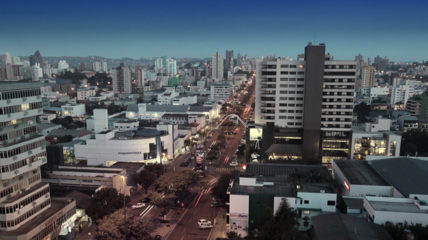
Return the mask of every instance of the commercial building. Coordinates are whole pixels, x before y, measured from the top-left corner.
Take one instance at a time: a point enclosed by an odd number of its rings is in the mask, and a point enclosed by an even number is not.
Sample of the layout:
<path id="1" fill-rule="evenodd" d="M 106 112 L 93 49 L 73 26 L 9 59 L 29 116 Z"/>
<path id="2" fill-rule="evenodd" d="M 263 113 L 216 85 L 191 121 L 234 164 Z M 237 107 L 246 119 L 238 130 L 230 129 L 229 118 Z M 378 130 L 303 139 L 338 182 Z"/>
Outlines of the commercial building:
<path id="1" fill-rule="evenodd" d="M 85 145 L 75 145 L 75 151 L 76 161 L 86 161 L 88 165 L 97 165 L 110 166 L 117 162 L 140 162 L 149 163 L 166 161 L 174 158 L 175 154 L 174 150 L 175 142 L 179 143 L 177 125 L 162 125 L 158 124 L 155 129 L 149 128 L 135 131 L 128 131 L 106 130 L 99 133 L 95 134 L 95 138 L 87 139 Z M 179 151 L 178 146 L 177 147 L 177 151 Z"/>
<path id="2" fill-rule="evenodd" d="M 428 163 L 427 159 L 407 157 L 373 157 L 365 161 L 353 160 L 334 160 L 332 165 L 334 177 L 342 184 L 342 196 L 361 197 L 365 196 L 380 197 L 409 198 L 413 198 L 418 195 L 421 199 L 425 199 L 428 194 L 428 186 L 421 184 L 428 180 Z"/>
<path id="3" fill-rule="evenodd" d="M 214 53 L 212 56 L 212 78 L 216 80 L 223 80 L 223 55 L 221 54 L 217 51 L 215 55 Z"/>
<path id="4" fill-rule="evenodd" d="M 305 54 L 298 56 L 298 60 L 292 60 L 288 58 L 268 58 L 256 60 L 255 122 L 249 125 L 257 130 L 247 130 L 247 155 L 247 161 L 250 161 L 250 156 L 258 155 L 262 159 L 267 157 L 266 152 L 270 152 L 271 159 L 296 161 L 305 162 L 309 159 L 322 158 L 323 164 L 330 164 L 333 158 L 337 159 L 348 158 L 349 150 L 341 150 L 344 143 L 349 146 L 352 128 L 354 100 L 354 89 L 356 74 L 356 61 L 341 61 L 333 60 L 330 54 L 325 54 L 325 44 L 315 45 L 309 44 L 305 48 Z M 257 134 L 252 137 L 251 133 Z M 273 149 L 269 150 L 272 145 Z"/>
<path id="5" fill-rule="evenodd" d="M 406 103 L 406 108 L 410 113 L 411 116 L 415 116 L 419 118 L 420 119 L 428 119 L 428 96 L 426 95 L 419 95 L 412 98 L 410 98 Z"/>
<path id="6" fill-rule="evenodd" d="M 112 71 L 113 91 L 115 93 L 124 93 L 128 94 L 132 93 L 132 91 L 131 70 L 122 63 L 121 63 L 119 67 L 117 68 L 113 68 Z"/>
<path id="7" fill-rule="evenodd" d="M 2 128 L 0 152 L 0 156 L 2 163 L 0 177 L 2 179 L 0 200 L 0 239 L 27 239 L 34 240 L 49 237 L 55 239 L 65 229 L 74 224 L 71 220 L 76 212 L 75 205 L 71 199 L 56 200 L 50 198 L 49 184 L 41 182 L 40 166 L 46 163 L 46 143 L 44 137 L 37 132 L 36 121 L 37 116 L 41 114 L 42 110 L 40 91 L 41 84 L 27 83 L 17 84 L 0 84 L 0 123 Z"/>
<path id="8" fill-rule="evenodd" d="M 107 62 L 105 62 L 101 59 L 97 60 L 99 61 L 93 63 L 93 71 L 98 72 L 107 72 L 108 70 Z"/>
<path id="9" fill-rule="evenodd" d="M 144 87 L 145 85 L 145 79 L 144 74 L 145 76 L 145 71 L 141 68 L 137 66 L 135 68 L 135 81 L 137 82 L 137 86 L 140 87 Z"/>
<path id="10" fill-rule="evenodd" d="M 70 116 L 71 117 L 84 117 L 84 116 L 86 113 L 86 105 L 84 104 L 66 104 L 61 106 L 62 113 L 62 117 Z"/>
<path id="11" fill-rule="evenodd" d="M 396 132 L 390 131 L 392 125 L 391 123 L 391 119 L 379 118 L 372 123 L 365 123 L 364 125 L 358 126 L 356 125 L 352 126 L 352 136 L 350 150 L 350 158 L 352 159 L 365 160 L 367 156 L 393 156 L 398 157 L 400 153 L 401 143 L 401 135 L 397 134 Z M 348 149 L 348 145 L 344 142 L 342 145 L 343 150 Z"/>
<path id="12" fill-rule="evenodd" d="M 227 212 L 228 220 L 228 226 L 229 231 L 235 231 L 244 236 L 250 231 L 258 230 L 275 214 L 282 201 L 287 201 L 290 207 L 296 210 L 300 218 L 310 217 L 328 213 L 334 213 L 336 210 L 336 203 L 337 195 L 334 189 L 329 182 L 331 179 L 331 175 L 325 166 L 309 166 L 297 165 L 248 163 L 245 172 L 241 172 L 236 175 L 235 179 L 230 181 L 230 186 L 227 191 L 229 195 L 229 208 Z M 319 183 L 308 183 L 307 178 L 315 173 L 326 178 L 326 180 Z M 301 173 L 303 177 L 297 181 L 296 173 Z"/>
<path id="13" fill-rule="evenodd" d="M 77 89 L 77 100 L 87 100 L 91 97 L 96 95 L 96 91 L 94 89 L 84 88 L 79 88 L 81 89 Z"/>

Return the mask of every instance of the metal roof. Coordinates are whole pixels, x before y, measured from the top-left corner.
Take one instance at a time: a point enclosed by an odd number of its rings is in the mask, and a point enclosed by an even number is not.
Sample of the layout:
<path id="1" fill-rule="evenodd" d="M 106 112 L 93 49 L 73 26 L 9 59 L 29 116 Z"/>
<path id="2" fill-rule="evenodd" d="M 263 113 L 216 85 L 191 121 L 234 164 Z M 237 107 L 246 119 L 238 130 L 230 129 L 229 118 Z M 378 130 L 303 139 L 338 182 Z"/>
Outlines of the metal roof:
<path id="1" fill-rule="evenodd" d="M 423 160 L 414 158 L 402 157 L 392 158 L 387 159 L 375 160 L 368 161 L 371 167 L 377 171 L 381 175 L 390 183 L 402 194 L 406 197 L 409 197 L 410 194 L 428 194 L 428 185 L 426 184 L 428 181 L 428 161 Z"/>
<path id="2" fill-rule="evenodd" d="M 350 184 L 363 185 L 370 185 L 387 186 L 391 185 L 379 174 L 371 167 L 369 165 L 367 161 L 353 160 L 334 160 L 335 163 L 340 169 Z"/>
<path id="3" fill-rule="evenodd" d="M 248 163 L 246 169 L 246 173 L 250 173 L 256 175 L 274 175 L 278 174 L 283 175 L 290 175 L 299 171 L 305 174 L 309 175 L 313 171 L 318 171 L 322 174 L 332 177 L 326 166 L 314 165 L 309 165 L 287 164 L 268 164 L 252 163 Z"/>
<path id="4" fill-rule="evenodd" d="M 392 240 L 391 236 L 388 233 L 381 225 L 374 224 L 369 222 L 364 219 L 351 216 L 339 213 L 331 213 L 311 217 L 314 228 L 316 239 L 321 240 L 341 239 L 342 240 L 376 240 L 380 239 L 387 240 Z"/>
<path id="5" fill-rule="evenodd" d="M 209 112 L 212 108 L 212 107 L 196 106 L 190 106 L 188 111 L 191 112 Z"/>
<path id="6" fill-rule="evenodd" d="M 146 105 L 146 111 L 149 112 L 181 112 L 186 113 L 189 107 L 190 106 L 184 105 Z"/>

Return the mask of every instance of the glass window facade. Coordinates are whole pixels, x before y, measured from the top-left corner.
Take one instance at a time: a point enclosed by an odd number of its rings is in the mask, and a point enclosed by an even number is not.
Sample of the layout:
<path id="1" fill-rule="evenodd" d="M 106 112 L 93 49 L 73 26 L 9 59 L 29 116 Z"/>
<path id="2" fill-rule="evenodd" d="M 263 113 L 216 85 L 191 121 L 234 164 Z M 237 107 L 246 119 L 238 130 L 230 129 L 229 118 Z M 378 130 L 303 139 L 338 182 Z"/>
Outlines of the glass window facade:
<path id="1" fill-rule="evenodd" d="M 367 155 L 382 156 L 387 156 L 387 146 L 386 139 L 382 138 L 356 138 L 355 140 L 354 153 L 354 159 L 365 160 Z"/>

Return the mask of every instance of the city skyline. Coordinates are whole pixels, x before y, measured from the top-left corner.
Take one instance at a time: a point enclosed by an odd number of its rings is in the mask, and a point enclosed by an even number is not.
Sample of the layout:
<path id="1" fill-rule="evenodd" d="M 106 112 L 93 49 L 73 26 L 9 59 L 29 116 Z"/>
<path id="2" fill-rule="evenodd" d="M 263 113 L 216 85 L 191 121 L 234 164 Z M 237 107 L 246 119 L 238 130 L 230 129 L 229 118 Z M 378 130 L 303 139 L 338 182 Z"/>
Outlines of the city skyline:
<path id="1" fill-rule="evenodd" d="M 335 53 L 335 59 L 352 59 L 360 53 L 366 58 L 373 58 L 378 55 L 382 57 L 387 56 L 393 61 L 422 61 L 428 49 L 424 41 L 428 34 L 424 29 L 423 12 L 428 3 L 413 0 L 405 4 L 417 6 L 411 11 L 402 11 L 402 6 L 396 1 L 389 1 L 388 5 L 366 1 L 352 3 L 337 1 L 301 3 L 297 2 L 287 3 L 279 1 L 264 5 L 256 2 L 232 3 L 221 1 L 213 5 L 205 2 L 193 1 L 184 4 L 172 1 L 150 2 L 126 1 L 123 5 L 107 2 L 100 4 L 96 1 L 85 2 L 79 0 L 72 3 L 45 1 L 36 3 L 25 0 L 20 2 L 8 2 L 3 5 L 5 21 L 0 24 L 3 34 L 8 37 L 3 39 L 1 52 L 8 52 L 14 56 L 28 56 L 38 50 L 45 56 L 102 56 L 106 58 L 152 58 L 158 56 L 201 58 L 208 58 L 218 50 L 223 54 L 230 49 L 237 53 L 246 53 L 250 57 L 258 58 L 269 55 L 290 56 L 294 60 L 308 42 L 325 43 L 327 47 L 327 52 Z M 33 18 L 37 20 L 34 26 Z"/>

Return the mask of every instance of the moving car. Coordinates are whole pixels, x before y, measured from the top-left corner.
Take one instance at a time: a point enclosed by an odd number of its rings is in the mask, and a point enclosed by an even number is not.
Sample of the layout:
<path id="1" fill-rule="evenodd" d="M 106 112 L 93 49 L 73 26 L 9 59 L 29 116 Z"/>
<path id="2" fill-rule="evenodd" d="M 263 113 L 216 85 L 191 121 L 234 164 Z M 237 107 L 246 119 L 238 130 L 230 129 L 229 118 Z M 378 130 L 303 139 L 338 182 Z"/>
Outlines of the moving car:
<path id="1" fill-rule="evenodd" d="M 145 203 L 138 203 L 132 206 L 133 209 L 137 209 L 140 208 L 145 207 Z"/>
<path id="2" fill-rule="evenodd" d="M 213 228 L 213 225 L 211 224 L 202 224 L 198 226 L 200 227 L 199 228 L 203 230 L 205 229 L 209 229 Z"/>
<path id="3" fill-rule="evenodd" d="M 233 167 L 238 166 L 238 162 L 234 161 L 232 161 L 229 165 Z"/>

